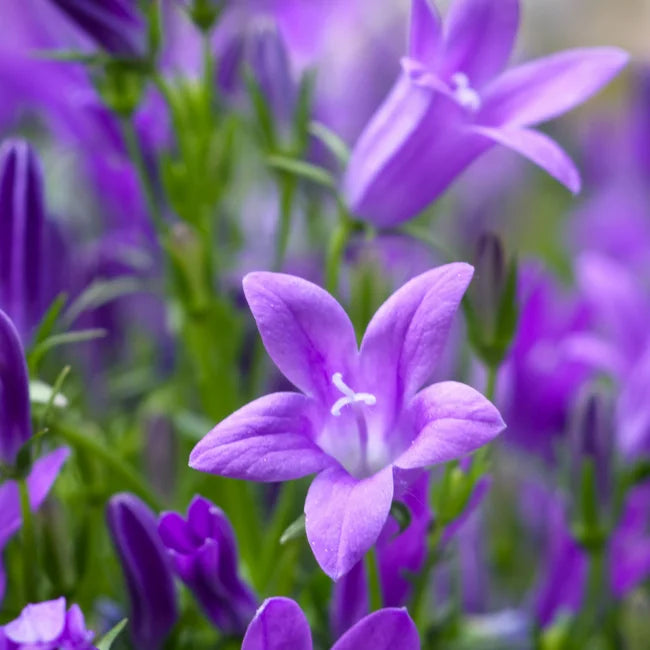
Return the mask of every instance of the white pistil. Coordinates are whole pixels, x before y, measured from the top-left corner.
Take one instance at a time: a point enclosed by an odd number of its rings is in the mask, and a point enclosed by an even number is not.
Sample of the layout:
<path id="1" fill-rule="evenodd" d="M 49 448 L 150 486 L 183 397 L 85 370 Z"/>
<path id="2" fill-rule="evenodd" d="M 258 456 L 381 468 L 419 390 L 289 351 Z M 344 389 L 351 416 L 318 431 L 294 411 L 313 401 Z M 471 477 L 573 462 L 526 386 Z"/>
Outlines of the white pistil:
<path id="1" fill-rule="evenodd" d="M 332 382 L 341 392 L 344 396 L 338 399 L 331 408 L 332 415 L 336 416 L 340 416 L 342 408 L 348 405 L 359 403 L 363 403 L 369 406 L 376 404 L 376 398 L 373 394 L 362 392 L 356 392 L 344 383 L 341 372 L 336 372 L 332 377 Z"/>
<path id="2" fill-rule="evenodd" d="M 480 109 L 481 105 L 481 99 L 479 93 L 471 87 L 469 80 L 466 74 L 457 71 L 451 78 L 453 94 L 457 102 L 463 107 L 472 111 L 476 111 Z"/>

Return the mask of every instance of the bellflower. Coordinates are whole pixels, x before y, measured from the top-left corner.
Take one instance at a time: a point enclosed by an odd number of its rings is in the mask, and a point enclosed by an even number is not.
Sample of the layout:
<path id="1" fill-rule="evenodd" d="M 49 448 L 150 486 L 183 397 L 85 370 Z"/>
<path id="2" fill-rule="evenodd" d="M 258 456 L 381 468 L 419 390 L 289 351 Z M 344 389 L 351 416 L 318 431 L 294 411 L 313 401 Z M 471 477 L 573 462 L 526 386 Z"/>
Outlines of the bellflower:
<path id="1" fill-rule="evenodd" d="M 83 32 L 109 53 L 119 56 L 135 57 L 143 54 L 145 49 L 145 26 L 143 18 L 138 10 L 136 0 L 99 0 L 91 3 L 86 0 L 49 0 L 56 6 Z"/>
<path id="2" fill-rule="evenodd" d="M 158 532 L 173 562 L 177 573 L 194 594 L 206 613 L 218 628 L 229 634 L 243 634 L 257 607 L 257 601 L 250 589 L 239 577 L 235 535 L 231 525 L 223 511 L 204 498 L 196 495 L 189 506 L 186 520 L 174 512 L 164 513 L 159 519 Z"/>
<path id="3" fill-rule="evenodd" d="M 334 298 L 315 284 L 289 275 L 261 272 L 252 273 L 243 278 L 244 291 L 268 353 L 281 371 L 301 392 L 274 393 L 248 404 L 216 426 L 191 452 L 190 467 L 224 476 L 259 481 L 285 481 L 316 473 L 305 502 L 306 533 L 314 555 L 325 572 L 335 580 L 349 571 L 378 538 L 386 522 L 393 498 L 408 486 L 409 472 L 464 456 L 493 439 L 505 426 L 496 408 L 473 388 L 456 382 L 440 382 L 420 390 L 431 375 L 441 355 L 455 312 L 474 271 L 470 265 L 459 263 L 439 267 L 414 278 L 391 296 L 372 318 L 359 349 L 349 317 Z"/>
<path id="4" fill-rule="evenodd" d="M 313 646 L 309 624 L 304 614 L 296 602 L 288 598 L 276 597 L 265 600 L 247 630 L 242 646 L 242 650 L 312 650 Z M 390 608 L 377 611 L 364 618 L 351 628 L 332 646 L 332 650 L 387 650 L 395 648 L 402 650 L 419 650 L 420 643 L 416 627 L 405 609 Z"/>
<path id="5" fill-rule="evenodd" d="M 29 395 L 29 385 L 28 372 L 23 349 L 19 336 L 12 322 L 6 314 L 0 310 L 0 461 L 7 464 L 13 464 L 21 447 L 32 436 Z"/>
<path id="6" fill-rule="evenodd" d="M 129 622 L 136 647 L 146 650 L 154 650 L 160 647 L 177 619 L 177 601 L 169 559 L 158 535 L 156 517 L 141 500 L 131 494 L 123 493 L 112 496 L 107 508 L 107 518 L 110 532 L 121 562 L 131 602 L 131 612 Z"/>
<path id="7" fill-rule="evenodd" d="M 344 181 L 344 194 L 353 213 L 380 226 L 389 226 L 413 217 L 441 194 L 454 179 L 479 156 L 496 144 L 501 144 L 528 158 L 575 192 L 579 191 L 580 181 L 576 168 L 562 149 L 544 134 L 529 128 L 559 115 L 581 103 L 607 83 L 627 62 L 627 54 L 615 48 L 597 48 L 569 50 L 515 67 L 502 73 L 512 50 L 519 22 L 519 0 L 453 0 L 444 25 L 436 10 L 425 0 L 413 0 L 409 50 L 402 62 L 402 72 L 392 91 L 370 121 L 354 147 Z"/>
<path id="8" fill-rule="evenodd" d="M 28 605 L 23 609 L 19 617 L 0 628 L 0 649 L 7 650 L 92 650 L 96 647 L 92 643 L 94 633 L 86 629 L 84 616 L 78 605 L 72 605 L 66 612 L 66 601 L 64 596 L 54 600 Z"/>
<path id="9" fill-rule="evenodd" d="M 69 454 L 69 448 L 59 448 L 44 456 L 35 462 L 27 479 L 27 488 L 31 510 L 35 511 L 43 503 Z M 9 541 L 20 529 L 22 525 L 22 518 L 19 487 L 15 480 L 9 480 L 0 485 L 0 554 Z M 0 561 L 0 602 L 3 598 L 6 586 L 6 578 L 3 566 Z"/>
<path id="10" fill-rule="evenodd" d="M 7 140 L 0 150 L 0 307 L 10 315 L 23 338 L 36 323 L 42 310 L 43 264 L 44 191 L 41 165 L 35 152 L 28 142 L 21 140 Z"/>

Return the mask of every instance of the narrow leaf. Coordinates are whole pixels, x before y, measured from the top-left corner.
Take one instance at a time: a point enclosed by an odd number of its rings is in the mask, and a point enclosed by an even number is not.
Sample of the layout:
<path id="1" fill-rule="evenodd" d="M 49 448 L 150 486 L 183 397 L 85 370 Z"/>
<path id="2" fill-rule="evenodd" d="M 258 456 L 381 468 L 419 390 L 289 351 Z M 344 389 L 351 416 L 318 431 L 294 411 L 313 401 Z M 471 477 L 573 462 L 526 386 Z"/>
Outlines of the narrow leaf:
<path id="1" fill-rule="evenodd" d="M 126 626 L 128 619 L 125 618 L 118 623 L 99 640 L 96 644 L 97 650 L 110 650 L 114 641 L 124 628 Z"/>
<path id="2" fill-rule="evenodd" d="M 280 539 L 280 544 L 284 544 L 292 540 L 296 539 L 305 535 L 305 515 L 301 514 L 292 524 L 290 524 L 281 536 Z"/>
<path id="3" fill-rule="evenodd" d="M 267 158 L 268 164 L 275 169 L 289 173 L 322 186 L 332 189 L 335 187 L 335 181 L 328 171 L 322 168 L 300 160 L 279 155 L 272 155 Z"/>
<path id="4" fill-rule="evenodd" d="M 339 164 L 344 168 L 347 164 L 350 156 L 350 152 L 349 148 L 342 138 L 328 127 L 320 122 L 314 121 L 309 124 L 309 132 L 322 143 L 335 158 Z"/>

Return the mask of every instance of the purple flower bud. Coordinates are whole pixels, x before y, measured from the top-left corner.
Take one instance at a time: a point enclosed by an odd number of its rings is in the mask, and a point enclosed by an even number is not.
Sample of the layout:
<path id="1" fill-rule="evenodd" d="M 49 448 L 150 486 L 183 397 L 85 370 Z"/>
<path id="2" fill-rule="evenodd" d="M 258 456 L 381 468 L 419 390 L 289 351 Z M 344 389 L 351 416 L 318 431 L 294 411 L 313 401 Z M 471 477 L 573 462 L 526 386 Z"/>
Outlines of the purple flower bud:
<path id="1" fill-rule="evenodd" d="M 260 18 L 251 28 L 246 40 L 246 62 L 250 66 L 252 73 L 271 109 L 276 118 L 286 123 L 290 120 L 295 105 L 296 89 L 292 76 L 289 58 L 285 42 L 275 22 L 268 18 Z"/>
<path id="2" fill-rule="evenodd" d="M 42 259 L 44 212 L 42 169 L 36 153 L 27 142 L 20 140 L 10 140 L 5 142 L 0 150 L 0 305 L 11 317 L 23 338 L 38 320 L 42 309 L 43 271 Z"/>
<path id="3" fill-rule="evenodd" d="M 219 629 L 227 633 L 242 634 L 255 613 L 257 602 L 251 590 L 239 577 L 235 536 L 231 526 L 223 511 L 201 496 L 195 496 L 188 509 L 186 520 L 174 512 L 164 513 L 160 519 L 158 529 L 161 537 L 174 563 L 176 572 L 193 592 L 206 613 Z"/>
<path id="4" fill-rule="evenodd" d="M 160 647 L 172 628 L 177 618 L 177 605 L 172 573 L 168 558 L 157 532 L 155 516 L 143 502 L 131 494 L 121 493 L 112 497 L 107 508 L 107 518 L 110 532 L 121 562 L 131 601 L 131 611 L 129 621 L 135 646 L 142 650 L 153 650 Z"/>
<path id="5" fill-rule="evenodd" d="M 141 56 L 145 50 L 145 27 L 143 19 L 137 8 L 136 0 L 95 0 L 91 2 L 87 0 L 51 0 L 58 8 L 88 36 L 103 48 L 114 55 L 125 56 Z"/>
<path id="6" fill-rule="evenodd" d="M 17 331 L 8 317 L 4 312 L 0 311 L 0 461 L 9 464 L 13 464 L 20 448 L 31 436 L 30 406 L 29 401 L 28 372 L 20 339 Z"/>
<path id="7" fill-rule="evenodd" d="M 53 648 L 59 648 L 67 650 L 92 650 L 96 647 L 91 643 L 95 633 L 86 629 L 83 613 L 77 605 L 72 605 L 66 613 L 66 602 L 64 596 L 57 599 L 34 604 L 28 604 L 22 611 L 19 617 L 0 628 L 0 648 L 8 650 L 49 650 Z"/>

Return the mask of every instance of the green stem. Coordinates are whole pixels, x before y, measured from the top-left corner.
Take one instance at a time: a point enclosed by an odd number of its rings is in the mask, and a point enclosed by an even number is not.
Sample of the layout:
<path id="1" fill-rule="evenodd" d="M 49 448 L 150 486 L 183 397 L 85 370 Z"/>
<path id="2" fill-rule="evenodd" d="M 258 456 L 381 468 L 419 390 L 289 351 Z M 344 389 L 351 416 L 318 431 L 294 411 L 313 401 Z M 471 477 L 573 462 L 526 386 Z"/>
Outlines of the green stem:
<path id="1" fill-rule="evenodd" d="M 496 385 L 498 370 L 498 366 L 494 365 L 487 366 L 487 378 L 486 382 L 485 395 L 488 400 L 493 401 L 495 396 L 496 389 Z"/>
<path id="2" fill-rule="evenodd" d="M 133 122 L 131 118 L 124 118 L 121 120 L 122 126 L 122 131 L 130 159 L 135 167 L 146 202 L 148 211 L 154 223 L 155 228 L 160 235 L 166 232 L 166 226 L 157 200 L 153 183 L 147 169 L 138 138 Z"/>
<path id="3" fill-rule="evenodd" d="M 22 523 L 22 542 L 23 546 L 22 551 L 25 591 L 25 598 L 28 603 L 38 602 L 37 558 L 37 552 L 33 514 L 30 506 L 28 486 L 25 477 L 18 481 L 19 486 Z"/>
<path id="4" fill-rule="evenodd" d="M 331 236 L 328 247 L 326 262 L 326 286 L 328 291 L 336 297 L 339 289 L 340 270 L 345 249 L 351 230 L 351 222 L 344 209 L 340 205 L 339 210 L 339 221 Z"/>
<path id="5" fill-rule="evenodd" d="M 416 576 L 414 582 L 412 595 L 409 610 L 414 621 L 419 629 L 423 630 L 426 622 L 423 618 L 425 613 L 428 609 L 427 605 L 429 597 L 430 579 L 432 571 L 436 564 L 439 556 L 439 546 L 442 536 L 443 528 L 434 523 L 434 527 L 430 534 L 427 555 L 424 565 Z"/>
<path id="6" fill-rule="evenodd" d="M 278 230 L 276 238 L 276 244 L 274 264 L 274 268 L 277 272 L 281 270 L 284 262 L 288 245 L 291 229 L 292 207 L 296 184 L 295 177 L 291 177 L 287 175 L 283 175 L 279 183 L 280 203 L 280 208 Z"/>
<path id="7" fill-rule="evenodd" d="M 367 575 L 370 610 L 371 612 L 380 610 L 383 605 L 383 600 L 380 581 L 377 553 L 374 546 L 365 554 L 365 566 Z"/>
<path id="8" fill-rule="evenodd" d="M 64 424 L 57 423 L 56 430 L 60 437 L 73 447 L 87 452 L 122 479 L 126 487 L 138 495 L 157 511 L 162 510 L 162 505 L 158 499 L 136 471 L 127 463 L 101 442 L 90 436 L 84 435 Z"/>

